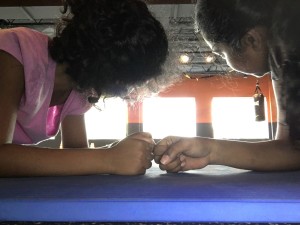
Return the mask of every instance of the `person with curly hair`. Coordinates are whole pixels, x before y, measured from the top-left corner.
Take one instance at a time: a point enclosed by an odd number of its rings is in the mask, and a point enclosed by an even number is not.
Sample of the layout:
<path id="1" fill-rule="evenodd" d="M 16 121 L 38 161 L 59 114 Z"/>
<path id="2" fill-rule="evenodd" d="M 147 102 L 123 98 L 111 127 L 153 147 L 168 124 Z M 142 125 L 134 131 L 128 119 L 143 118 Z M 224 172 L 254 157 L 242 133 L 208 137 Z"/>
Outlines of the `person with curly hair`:
<path id="1" fill-rule="evenodd" d="M 142 132 L 130 135 L 108 149 L 104 148 L 89 149 L 84 124 L 84 114 L 101 97 L 120 97 L 127 100 L 133 92 L 138 97 L 139 90 L 144 90 L 149 86 L 154 89 L 159 87 L 154 85 L 156 80 L 162 81 L 164 64 L 168 56 L 168 42 L 164 29 L 158 20 L 152 15 L 143 1 L 139 0 L 65 0 L 62 18 L 57 27 L 56 35 L 52 39 L 42 33 L 28 28 L 20 27 L 0 30 L 0 173 L 0 177 L 25 176 L 55 176 L 66 175 L 111 174 L 130 175 L 143 174 L 151 165 L 154 142 L 150 134 Z M 39 148 L 36 144 L 57 134 L 60 127 L 62 134 L 62 149 Z M 153 90 L 148 88 L 148 92 Z"/>
<path id="2" fill-rule="evenodd" d="M 300 153 L 299 149 L 300 119 L 299 101 L 300 97 L 299 62 L 299 42 L 300 34 L 297 23 L 299 17 L 300 3 L 296 0 L 198 0 L 196 8 L 196 25 L 199 32 L 213 52 L 223 57 L 231 68 L 242 73 L 259 77 L 263 76 L 271 71 L 271 75 L 277 103 L 278 120 L 277 131 L 275 140 L 253 142 L 221 140 L 198 137 L 189 138 L 179 137 L 166 137 L 157 144 L 154 150 L 155 161 L 160 164 L 160 168 L 169 172 L 176 172 L 202 168 L 208 165 L 224 165 L 242 169 L 261 171 L 275 171 L 300 170 Z M 278 65 L 278 69 L 273 65 Z"/>

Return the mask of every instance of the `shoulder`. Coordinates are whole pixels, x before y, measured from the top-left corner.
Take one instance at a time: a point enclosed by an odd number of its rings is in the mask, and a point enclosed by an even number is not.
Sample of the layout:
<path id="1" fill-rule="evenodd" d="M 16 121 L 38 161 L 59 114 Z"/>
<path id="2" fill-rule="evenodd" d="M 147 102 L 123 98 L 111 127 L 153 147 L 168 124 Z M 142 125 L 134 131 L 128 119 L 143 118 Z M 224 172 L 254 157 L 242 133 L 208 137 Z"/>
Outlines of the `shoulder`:
<path id="1" fill-rule="evenodd" d="M 23 40 L 37 38 L 44 38 L 48 35 L 46 35 L 40 32 L 29 28 L 21 27 L 16 27 L 18 28 L 2 29 L 0 31 L 0 37 L 1 41 L 17 41 L 19 42 Z"/>
<path id="2" fill-rule="evenodd" d="M 48 36 L 42 33 L 29 28 L 19 27 L 17 28 L 4 29 L 0 30 L 0 50 L 4 51 L 10 54 L 16 58 L 17 60 L 23 64 L 23 61 L 26 54 L 28 57 L 28 53 L 35 53 L 43 48 L 48 45 Z"/>
<path id="3" fill-rule="evenodd" d="M 0 29 L 0 34 L 3 35 L 14 35 L 18 36 L 27 35 L 46 35 L 44 34 L 43 33 L 33 29 L 25 27 L 16 27 L 14 28 Z"/>

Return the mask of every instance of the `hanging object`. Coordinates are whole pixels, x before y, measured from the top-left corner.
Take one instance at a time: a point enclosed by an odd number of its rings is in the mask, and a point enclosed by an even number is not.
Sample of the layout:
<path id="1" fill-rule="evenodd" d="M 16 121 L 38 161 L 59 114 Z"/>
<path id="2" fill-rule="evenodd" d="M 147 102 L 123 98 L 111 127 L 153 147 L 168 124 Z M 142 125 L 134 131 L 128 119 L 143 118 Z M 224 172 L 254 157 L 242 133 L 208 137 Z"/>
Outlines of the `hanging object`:
<path id="1" fill-rule="evenodd" d="M 264 98 L 265 98 L 260 88 L 258 80 L 257 79 L 256 85 L 255 92 L 253 96 L 254 100 L 255 112 L 255 120 L 258 121 L 265 121 L 265 115 Z"/>

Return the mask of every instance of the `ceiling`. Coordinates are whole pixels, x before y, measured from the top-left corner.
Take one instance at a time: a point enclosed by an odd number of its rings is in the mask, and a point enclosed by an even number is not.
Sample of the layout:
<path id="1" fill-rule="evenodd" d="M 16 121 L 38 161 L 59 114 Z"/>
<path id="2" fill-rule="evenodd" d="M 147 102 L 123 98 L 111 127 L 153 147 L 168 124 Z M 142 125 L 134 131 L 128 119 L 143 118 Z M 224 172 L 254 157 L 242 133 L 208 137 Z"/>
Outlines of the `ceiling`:
<path id="1" fill-rule="evenodd" d="M 184 73 L 190 76 L 205 76 L 219 74 L 225 74 L 230 70 L 226 63 L 222 58 L 215 56 L 214 61 L 210 62 L 206 62 L 206 57 L 212 55 L 210 50 L 204 41 L 196 36 L 194 30 L 194 14 L 195 0 L 146 0 L 149 4 L 149 8 L 153 13 L 161 22 L 165 28 L 169 37 L 170 50 L 179 55 L 182 54 L 188 55 L 190 59 L 188 63 L 180 64 L 180 70 Z M 0 28 L 19 26 L 27 26 L 42 31 L 50 36 L 54 34 L 54 25 L 60 14 L 60 10 L 61 0 L 1 0 L 0 5 Z"/>

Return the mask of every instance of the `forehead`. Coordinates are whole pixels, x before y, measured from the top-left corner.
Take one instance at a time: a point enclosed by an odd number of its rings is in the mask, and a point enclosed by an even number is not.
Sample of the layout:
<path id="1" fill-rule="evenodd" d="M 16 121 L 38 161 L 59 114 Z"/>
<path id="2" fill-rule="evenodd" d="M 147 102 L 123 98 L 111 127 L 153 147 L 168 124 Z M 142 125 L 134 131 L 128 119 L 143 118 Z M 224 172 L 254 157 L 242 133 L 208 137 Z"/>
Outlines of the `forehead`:
<path id="1" fill-rule="evenodd" d="M 216 42 L 209 39 L 204 35 L 202 35 L 202 37 L 203 39 L 213 52 L 221 54 L 221 52 L 235 52 L 234 49 L 230 48 L 232 47 L 227 44 L 222 42 Z"/>
<path id="2" fill-rule="evenodd" d="M 225 43 L 215 42 L 211 40 L 210 40 L 203 35 L 203 39 L 205 42 L 210 48 L 211 49 L 215 51 L 221 51 L 225 50 L 227 45 Z"/>

